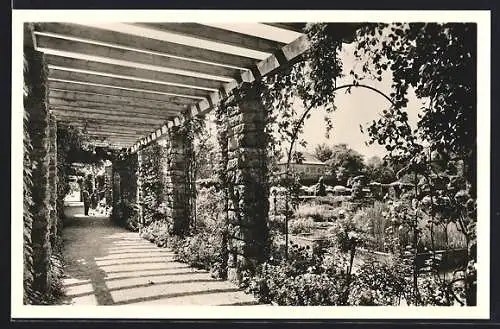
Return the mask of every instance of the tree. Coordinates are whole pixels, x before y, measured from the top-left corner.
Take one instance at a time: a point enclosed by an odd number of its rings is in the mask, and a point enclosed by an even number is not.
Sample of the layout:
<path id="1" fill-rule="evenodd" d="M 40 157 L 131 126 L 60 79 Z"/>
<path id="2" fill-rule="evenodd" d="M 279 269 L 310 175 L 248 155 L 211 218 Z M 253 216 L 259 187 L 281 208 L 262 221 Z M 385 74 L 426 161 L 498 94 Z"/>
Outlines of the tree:
<path id="1" fill-rule="evenodd" d="M 325 162 L 331 158 L 333 154 L 333 149 L 325 143 L 323 143 L 317 145 L 314 150 L 314 154 L 316 158 L 323 162 Z"/>
<path id="2" fill-rule="evenodd" d="M 326 161 L 331 168 L 332 172 L 336 174 L 339 184 L 345 185 L 348 179 L 354 176 L 356 176 L 362 173 L 364 168 L 363 156 L 356 151 L 348 147 L 347 144 L 337 144 L 332 147 L 332 155 L 329 160 Z"/>
<path id="3" fill-rule="evenodd" d="M 397 179 L 396 174 L 394 168 L 390 164 L 383 160 L 378 156 L 373 156 L 366 160 L 365 171 L 368 180 L 386 184 L 393 182 Z"/>
<path id="4" fill-rule="evenodd" d="M 368 76 L 375 77 L 380 80 L 383 71 L 390 70 L 393 76 L 391 97 L 396 105 L 385 112 L 380 119 L 373 122 L 369 130 L 371 141 L 384 145 L 393 157 L 399 157 L 403 161 L 423 151 L 422 141 L 429 145 L 432 151 L 438 151 L 443 156 L 456 156 L 465 160 L 466 164 L 465 172 L 468 180 L 475 186 L 476 93 L 476 24 L 397 23 L 399 24 L 367 24 L 357 31 L 357 49 L 355 54 L 359 60 L 364 62 L 362 75 L 352 72 L 355 82 Z M 405 109 L 408 102 L 407 93 L 410 87 L 414 88 L 417 97 L 428 100 L 419 119 L 417 129 L 412 130 L 408 124 L 408 116 Z"/>

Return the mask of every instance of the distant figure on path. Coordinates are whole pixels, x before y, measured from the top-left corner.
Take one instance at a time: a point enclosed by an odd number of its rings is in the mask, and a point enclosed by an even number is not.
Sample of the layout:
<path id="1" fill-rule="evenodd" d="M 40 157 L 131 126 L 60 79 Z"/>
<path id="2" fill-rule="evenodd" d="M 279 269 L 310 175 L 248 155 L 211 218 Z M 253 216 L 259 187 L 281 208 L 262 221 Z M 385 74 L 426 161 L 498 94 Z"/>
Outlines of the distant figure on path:
<path id="1" fill-rule="evenodd" d="M 93 193 L 92 193 L 90 201 L 91 201 L 91 207 L 92 209 L 96 209 L 98 204 L 98 193 L 97 189 L 94 189 Z"/>
<path id="2" fill-rule="evenodd" d="M 84 209 L 84 215 L 87 216 L 88 216 L 90 204 L 90 198 L 89 193 L 85 188 L 82 193 L 83 197 Z"/>
<path id="3" fill-rule="evenodd" d="M 315 192 L 315 196 L 326 196 L 326 187 L 323 181 L 323 176 L 319 177 L 319 179 L 317 185 L 316 183 Z"/>

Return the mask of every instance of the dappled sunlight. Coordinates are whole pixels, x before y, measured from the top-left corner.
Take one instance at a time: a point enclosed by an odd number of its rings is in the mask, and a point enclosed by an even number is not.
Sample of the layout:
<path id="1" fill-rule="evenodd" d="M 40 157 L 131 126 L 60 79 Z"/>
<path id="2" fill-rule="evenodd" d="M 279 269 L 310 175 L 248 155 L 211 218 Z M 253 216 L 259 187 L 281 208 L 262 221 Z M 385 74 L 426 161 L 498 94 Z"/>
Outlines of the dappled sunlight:
<path id="1" fill-rule="evenodd" d="M 174 253 L 169 249 L 157 247 L 153 244 L 140 238 L 138 234 L 113 226 L 108 217 L 84 216 L 75 212 L 68 220 L 62 235 L 65 241 L 65 271 L 66 277 L 63 282 L 66 294 L 65 304 L 89 305 L 167 304 L 174 305 L 253 305 L 258 304 L 253 297 L 244 293 L 231 283 L 211 278 L 207 271 L 195 269 L 185 264 L 174 261 Z"/>

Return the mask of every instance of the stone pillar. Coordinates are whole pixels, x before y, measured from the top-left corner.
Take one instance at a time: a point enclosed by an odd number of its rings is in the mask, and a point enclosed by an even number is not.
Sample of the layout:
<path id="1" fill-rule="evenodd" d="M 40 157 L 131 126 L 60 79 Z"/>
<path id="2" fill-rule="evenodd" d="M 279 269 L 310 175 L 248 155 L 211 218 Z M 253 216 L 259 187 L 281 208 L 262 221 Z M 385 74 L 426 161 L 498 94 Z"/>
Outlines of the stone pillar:
<path id="1" fill-rule="evenodd" d="M 137 199 L 137 204 L 139 207 L 139 232 L 141 232 L 143 227 L 144 227 L 143 204 L 142 179 L 142 164 L 143 160 L 142 158 L 143 154 L 142 150 L 138 150 L 137 153 L 137 169 L 136 173 L 137 183 L 137 193 L 136 191 Z"/>
<path id="2" fill-rule="evenodd" d="M 181 236 L 188 232 L 190 222 L 189 197 L 187 170 L 187 156 L 186 133 L 183 127 L 176 126 L 169 129 L 165 142 L 165 158 L 162 163 L 163 167 L 165 195 L 166 213 L 170 228 L 172 234 Z"/>
<path id="3" fill-rule="evenodd" d="M 28 117 L 27 132 L 31 138 L 32 146 L 30 157 L 32 166 L 31 175 L 33 183 L 32 188 L 32 204 L 29 210 L 32 215 L 32 228 L 31 235 L 33 259 L 33 279 L 31 288 L 42 295 L 50 291 L 50 258 L 51 254 L 49 200 L 50 202 L 49 183 L 49 135 L 46 82 L 46 67 L 43 60 L 43 55 L 33 49 L 33 45 L 29 44 L 31 37 L 31 33 L 25 33 L 25 39 L 24 56 L 27 63 L 24 75 L 24 82 L 26 90 L 24 101 L 24 109 L 27 113 Z"/>
<path id="4" fill-rule="evenodd" d="M 257 86 L 243 85 L 239 93 L 231 97 L 226 104 L 228 120 L 227 148 L 228 152 L 227 174 L 229 194 L 228 209 L 228 279 L 234 282 L 240 282 L 240 272 L 245 269 L 251 269 L 268 258 L 269 248 L 268 230 L 267 226 L 269 203 L 269 188 L 267 178 L 267 142 L 265 130 L 267 112 L 262 103 Z"/>
<path id="5" fill-rule="evenodd" d="M 106 203 L 107 207 L 112 205 L 112 198 L 113 192 L 112 194 L 113 180 L 113 172 L 112 165 L 110 165 L 105 167 L 105 176 L 104 174 L 105 180 L 105 193 Z"/>
<path id="6" fill-rule="evenodd" d="M 50 115 L 49 120 L 49 191 L 50 195 L 49 206 L 49 211 L 51 223 L 50 234 L 51 245 L 56 247 L 57 239 L 58 220 L 57 205 L 57 123 L 55 117 L 52 115 Z"/>

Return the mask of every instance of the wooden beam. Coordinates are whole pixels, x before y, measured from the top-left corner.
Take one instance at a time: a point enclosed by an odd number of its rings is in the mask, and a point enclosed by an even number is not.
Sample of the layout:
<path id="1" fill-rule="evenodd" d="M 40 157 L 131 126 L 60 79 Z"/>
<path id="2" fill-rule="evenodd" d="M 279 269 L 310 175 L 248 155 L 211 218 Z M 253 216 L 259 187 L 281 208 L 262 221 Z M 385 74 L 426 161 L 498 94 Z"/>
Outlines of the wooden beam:
<path id="1" fill-rule="evenodd" d="M 90 112 L 87 110 L 83 110 L 79 111 L 75 110 L 71 110 L 54 108 L 55 109 L 50 110 L 55 113 L 57 117 L 75 118 L 86 119 L 112 120 L 116 121 L 118 120 L 124 123 L 146 123 L 154 125 L 159 126 L 163 123 L 162 120 L 156 119 L 143 118 L 135 116 L 126 115 L 124 116 L 109 114 Z"/>
<path id="2" fill-rule="evenodd" d="M 125 143 L 129 146 L 134 144 L 139 138 L 140 137 L 129 136 L 109 135 L 105 135 L 97 133 L 88 133 L 85 135 L 91 138 L 96 138 L 108 140 L 112 142 L 116 142 Z"/>
<path id="3" fill-rule="evenodd" d="M 36 32 L 56 34 L 62 36 L 109 44 L 116 46 L 124 47 L 146 51 L 160 53 L 167 55 L 226 65 L 243 68 L 247 68 L 255 63 L 255 59 L 247 57 L 224 53 L 176 43 L 149 38 L 146 36 L 139 36 L 82 25 L 61 23 L 41 23 L 36 25 Z"/>
<path id="4" fill-rule="evenodd" d="M 88 129 L 106 132 L 117 133 L 125 133 L 130 132 L 134 134 L 139 134 L 144 135 L 148 133 L 151 129 L 151 128 L 137 128 L 132 127 L 128 128 L 113 126 L 114 125 L 93 124 L 89 124 L 79 123 L 77 124 L 73 124 L 73 126 L 78 127 L 84 129 Z"/>
<path id="5" fill-rule="evenodd" d="M 135 123 L 133 122 L 122 122 L 124 121 L 119 119 L 113 120 L 106 120 L 90 118 L 61 116 L 57 115 L 56 119 L 59 124 L 66 126 L 76 126 L 76 127 L 87 124 L 91 124 L 100 125 L 100 124 L 107 125 L 115 127 L 121 127 L 131 129 L 144 129 L 150 131 L 160 125 L 155 124 L 140 122 Z"/>
<path id="6" fill-rule="evenodd" d="M 117 96 L 103 95 L 87 93 L 63 91 L 57 90 L 49 90 L 49 98 L 60 99 L 71 101 L 80 101 L 93 102 L 105 104 L 124 106 L 147 109 L 154 109 L 158 111 L 164 110 L 173 111 L 186 111 L 187 105 L 171 103 L 165 103 L 148 100 L 143 100 Z"/>
<path id="7" fill-rule="evenodd" d="M 198 98 L 207 97 L 210 91 L 179 86 L 148 82 L 136 80 L 91 74 L 87 73 L 65 71 L 53 69 L 49 69 L 48 80 L 64 80 L 97 84 L 108 85 L 117 87 L 132 88 L 160 92 L 165 93 L 182 95 L 186 97 Z"/>
<path id="8" fill-rule="evenodd" d="M 109 96 L 116 96 L 122 98 L 132 98 L 138 101 L 147 101 L 169 103 L 180 105 L 188 105 L 197 103 L 199 100 L 197 99 L 164 94 L 154 92 L 140 91 L 121 89 L 109 86 L 101 85 L 92 85 L 75 82 L 48 81 L 48 85 L 51 90 L 66 91 L 81 92 Z"/>
<path id="9" fill-rule="evenodd" d="M 72 100 L 49 97 L 49 106 L 66 106 L 80 108 L 92 109 L 108 111 L 119 111 L 124 113 L 128 113 L 132 115 L 139 114 L 151 115 L 160 118 L 168 118 L 177 115 L 180 111 L 166 109 L 155 109 L 135 107 L 125 105 L 117 104 L 103 103 L 86 101 L 78 100 Z"/>
<path id="10" fill-rule="evenodd" d="M 307 23 L 270 23 L 266 22 L 264 23 L 260 23 L 267 25 L 279 28 L 293 31 L 301 33 L 304 33 L 303 29 L 305 28 L 306 24 Z"/>
<path id="11" fill-rule="evenodd" d="M 302 36 L 282 48 L 283 54 L 287 61 L 291 62 L 295 60 L 307 50 L 309 46 L 309 42 L 306 35 L 302 35 Z M 276 71 L 280 68 L 280 64 L 276 56 L 274 54 L 256 64 L 261 76 L 269 75 Z M 190 106 L 190 113 L 198 113 L 199 116 L 207 113 L 214 107 L 206 100 L 202 100 L 198 104 Z M 242 74 L 243 80 L 249 82 L 256 80 L 250 70 Z M 228 83 L 224 88 L 227 93 L 229 93 L 238 86 L 236 83 Z M 212 103 L 218 103 L 213 99 L 220 97 L 219 93 L 211 93 L 209 97 L 212 97 Z"/>
<path id="12" fill-rule="evenodd" d="M 168 120 L 171 116 L 164 116 L 148 114 L 140 113 L 125 112 L 120 110 L 106 109 L 77 107 L 61 105 L 56 105 L 50 104 L 50 109 L 69 112 L 74 113 L 80 113 L 81 115 L 90 114 L 99 114 L 112 115 L 121 118 L 135 118 L 149 120 L 154 120 L 160 124 L 164 121 Z"/>
<path id="13" fill-rule="evenodd" d="M 223 85 L 222 81 L 182 75 L 143 69 L 127 66 L 104 63 L 97 62 L 79 59 L 75 59 L 52 55 L 46 55 L 45 60 L 48 65 L 57 66 L 58 69 L 64 70 L 65 68 L 70 69 L 84 70 L 117 75 L 128 76 L 134 78 L 145 79 L 170 83 L 195 86 L 200 88 L 217 89 Z"/>
<path id="14" fill-rule="evenodd" d="M 93 136 L 101 135 L 106 136 L 116 136 L 123 137 L 127 138 L 128 137 L 136 139 L 136 140 L 144 136 L 144 134 L 129 132 L 130 133 L 124 132 L 114 132 L 98 130 L 90 129 L 86 129 L 86 133 Z"/>
<path id="15" fill-rule="evenodd" d="M 213 65 L 208 63 L 191 61 L 179 58 L 170 57 L 130 50 L 94 44 L 63 39 L 45 36 L 37 34 L 37 45 L 40 51 L 45 52 L 49 50 L 63 51 L 68 53 L 72 53 L 78 55 L 96 56 L 102 58 L 118 60 L 132 63 L 138 63 L 155 66 L 161 68 L 167 68 L 186 71 L 187 72 L 193 72 L 228 78 L 233 78 L 240 74 L 240 69 L 230 68 L 225 66 Z"/>
<path id="16" fill-rule="evenodd" d="M 136 23 L 139 25 L 163 31 L 171 32 L 192 37 L 244 48 L 271 53 L 285 44 L 284 43 L 255 36 L 232 31 L 201 24 L 193 23 Z"/>

